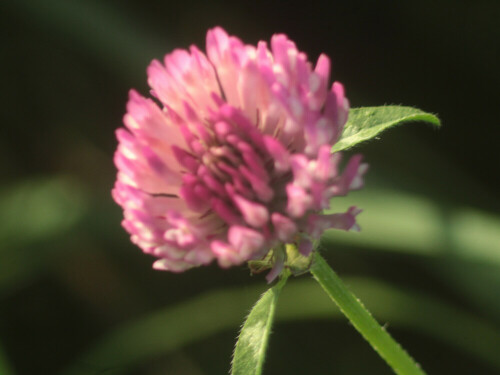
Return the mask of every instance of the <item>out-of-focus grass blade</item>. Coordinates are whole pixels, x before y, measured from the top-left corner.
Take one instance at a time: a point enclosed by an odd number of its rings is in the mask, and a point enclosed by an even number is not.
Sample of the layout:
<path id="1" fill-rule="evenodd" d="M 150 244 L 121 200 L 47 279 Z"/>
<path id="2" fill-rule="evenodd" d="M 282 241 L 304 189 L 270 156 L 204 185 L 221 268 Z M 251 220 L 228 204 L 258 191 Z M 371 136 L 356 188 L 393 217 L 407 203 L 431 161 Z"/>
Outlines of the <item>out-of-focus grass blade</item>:
<path id="1" fill-rule="evenodd" d="M 163 354 L 221 331 L 240 326 L 247 311 L 263 291 L 263 287 L 246 287 L 211 292 L 193 299 L 154 313 L 118 328 L 105 337 L 86 354 L 76 361 L 71 368 L 61 374 L 68 375 L 86 374 L 104 369 L 112 369 L 116 374 L 127 371 L 131 366 L 158 355 Z"/>
<path id="2" fill-rule="evenodd" d="M 332 202 L 332 206 L 336 212 L 355 204 L 364 211 L 359 215 L 358 221 L 362 229 L 360 233 L 350 233 L 334 230 L 329 231 L 324 235 L 323 240 L 354 245 L 359 245 L 387 250 L 433 256 L 443 255 L 456 257 L 462 259 L 500 265 L 500 218 L 495 216 L 466 208 L 455 208 L 443 207 L 427 198 L 402 193 L 394 191 L 382 190 L 377 191 L 372 189 L 353 193 L 346 197 L 336 198 Z"/>
<path id="3" fill-rule="evenodd" d="M 365 211 L 357 218 L 362 229 L 360 233 L 348 233 L 335 230 L 327 231 L 323 237 L 325 247 L 335 247 L 335 243 L 359 246 L 372 250 L 391 251 L 426 256 L 426 266 L 438 276 L 453 284 L 460 293 L 481 306 L 493 316 L 500 314 L 500 301 L 494 292 L 500 288 L 500 218 L 491 214 L 468 208 L 442 206 L 431 199 L 387 190 L 366 190 L 350 194 L 348 197 L 336 198 L 332 202 L 335 211 L 341 211 L 354 204 Z"/>
<path id="4" fill-rule="evenodd" d="M 450 246 L 452 250 L 444 257 L 445 267 L 440 267 L 435 261 L 428 265 L 437 275 L 446 277 L 454 283 L 457 289 L 468 295 L 472 300 L 481 305 L 488 314 L 494 316 L 500 322 L 500 300 L 498 296 L 500 289 L 500 218 L 471 209 L 464 209 L 450 214 Z M 471 259 L 471 252 L 476 257 L 480 258 L 481 262 L 466 262 L 462 259 Z"/>
<path id="5" fill-rule="evenodd" d="M 82 218 L 85 210 L 85 200 L 83 192 L 77 184 L 66 178 L 60 177 L 27 181 L 0 190 L 0 292 L 29 274 L 41 264 L 51 250 L 41 246 L 41 244 L 68 231 Z"/>
<path id="6" fill-rule="evenodd" d="M 239 326 L 246 311 L 263 289 L 257 287 L 251 288 L 245 287 L 211 292 L 187 302 L 159 311 L 118 328 L 105 337 L 61 375 L 81 375 L 104 369 L 113 370 L 113 374 L 122 373 L 137 365 L 154 357 L 205 338 L 215 333 Z M 365 304 L 379 321 L 391 323 L 391 326 L 400 326 L 426 334 L 431 338 L 466 352 L 500 369 L 500 359 L 497 352 L 500 334 L 497 328 L 489 325 L 438 300 L 408 291 L 403 291 L 371 279 L 347 279 L 346 282 Z M 311 280 L 293 280 L 282 292 L 277 309 L 276 320 L 281 321 L 292 321 L 316 318 L 327 319 L 338 319 L 343 317 L 316 283 Z"/>
<path id="7" fill-rule="evenodd" d="M 500 329 L 486 322 L 432 297 L 423 294 L 397 288 L 373 279 L 363 278 L 345 278 L 346 283 L 355 294 L 380 322 L 388 323 L 392 327 L 404 327 L 425 335 L 444 344 L 460 349 L 493 366 L 500 370 L 500 358 L 498 354 L 498 346 L 500 342 Z M 302 319 L 335 317 L 345 319 L 335 307 L 327 305 L 332 302 L 326 299 L 313 280 L 290 282 L 288 286 L 283 290 L 277 310 L 277 321 Z"/>
<path id="8" fill-rule="evenodd" d="M 279 295 L 288 277 L 287 273 L 278 283 L 263 294 L 252 309 L 245 322 L 240 333 L 235 349 L 233 357 L 231 375 L 261 375 L 269 338 Z"/>
<path id="9" fill-rule="evenodd" d="M 350 148 L 360 143 L 376 137 L 380 133 L 394 126 L 416 121 L 425 122 L 433 125 L 440 126 L 440 121 L 436 116 L 415 108 L 402 106 L 396 106 L 391 106 L 367 107 L 354 108 L 349 111 L 349 117 L 339 141 L 332 147 L 332 153 Z"/>
<path id="10" fill-rule="evenodd" d="M 83 196 L 80 188 L 74 183 L 63 177 L 56 177 L 37 180 L 25 181 L 0 190 L 0 247 L 1 251 L 7 251 L 8 248 L 25 246 L 37 242 L 71 227 L 81 217 L 84 207 Z"/>
<path id="11" fill-rule="evenodd" d="M 158 57 L 171 48 L 152 33 L 146 33 L 144 25 L 137 24 L 137 19 L 132 18 L 127 23 L 127 16 L 119 6 L 112 6 L 108 2 L 73 0 L 46 0 L 38 2 L 27 0 L 13 0 L 4 2 L 7 7 L 17 12 L 21 16 L 58 34 L 62 35 L 83 48 L 112 72 L 117 72 L 123 75 L 131 75 L 144 74 L 146 65 L 153 57 Z"/>
<path id="12" fill-rule="evenodd" d="M 14 371 L 13 371 L 11 366 L 8 361 L 6 356 L 0 343 L 0 374 L 3 375 L 14 375 Z"/>

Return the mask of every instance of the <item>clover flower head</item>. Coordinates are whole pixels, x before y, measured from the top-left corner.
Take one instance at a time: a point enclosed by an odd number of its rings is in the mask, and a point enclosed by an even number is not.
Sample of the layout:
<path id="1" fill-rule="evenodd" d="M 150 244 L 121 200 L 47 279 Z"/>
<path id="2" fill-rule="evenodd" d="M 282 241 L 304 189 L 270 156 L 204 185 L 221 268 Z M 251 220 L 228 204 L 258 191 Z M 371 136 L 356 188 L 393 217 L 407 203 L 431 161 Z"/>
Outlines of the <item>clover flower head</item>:
<path id="1" fill-rule="evenodd" d="M 358 154 L 352 157 L 342 172 L 338 170 L 341 153 L 331 153 L 331 147 L 338 139 L 347 120 L 349 105 L 342 85 L 336 81 L 330 87 L 330 59 L 325 55 L 320 55 L 314 67 L 284 34 L 273 35 L 269 46 L 263 40 L 255 46 L 246 45 L 217 26 L 207 32 L 206 55 L 193 45 L 187 50 L 178 49 L 165 56 L 163 63 L 156 60 L 151 63 L 147 71 L 152 98 L 146 98 L 131 90 L 124 121 L 125 127 L 116 131 L 119 144 L 114 159 L 119 174 L 112 193 L 115 200 L 124 210 L 123 226 L 131 234 L 131 240 L 145 252 L 158 258 L 153 268 L 179 272 L 217 260 L 220 266 L 227 267 L 262 258 L 272 249 L 284 243 L 295 243 L 305 256 L 312 250 L 312 241 L 320 237 L 324 230 L 331 228 L 347 230 L 358 229 L 355 218 L 360 211 L 353 206 L 345 213 L 322 215 L 320 211 L 330 208 L 331 198 L 343 195 L 363 185 L 362 177 L 367 168 Z M 282 257 L 277 256 L 274 268 L 268 276 L 269 281 L 278 275 L 283 265 Z"/>

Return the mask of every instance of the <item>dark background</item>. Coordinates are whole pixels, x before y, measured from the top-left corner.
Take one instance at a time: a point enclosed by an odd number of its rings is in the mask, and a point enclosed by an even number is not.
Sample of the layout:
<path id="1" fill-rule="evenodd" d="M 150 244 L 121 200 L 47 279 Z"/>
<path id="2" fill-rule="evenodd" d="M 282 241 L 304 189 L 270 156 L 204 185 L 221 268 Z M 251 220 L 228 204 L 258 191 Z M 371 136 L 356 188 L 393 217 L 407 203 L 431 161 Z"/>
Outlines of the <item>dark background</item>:
<path id="1" fill-rule="evenodd" d="M 453 313 L 462 314 L 496 336 L 485 339 L 473 328 L 467 349 L 427 333 L 442 324 L 428 315 L 427 330 L 403 323 L 397 311 L 388 329 L 431 374 L 500 374 L 500 362 L 494 360 L 500 323 L 500 210 L 498 170 L 500 55 L 500 3 L 496 1 L 311 1 L 298 4 L 279 2 L 167 1 L 54 1 L 0 1 L 1 90 L 0 171 L 0 372 L 22 375 L 63 373 L 69 365 L 89 374 L 227 374 L 239 323 L 200 338 L 148 355 L 132 364 L 120 365 L 120 357 L 85 361 L 80 356 L 113 330 L 145 316 L 216 289 L 232 287 L 265 289 L 263 276 L 251 276 L 245 267 L 221 270 L 214 265 L 177 275 L 151 270 L 151 259 L 132 245 L 120 224 L 122 213 L 109 197 L 116 173 L 111 159 L 116 145 L 114 130 L 120 126 L 129 89 L 133 87 L 147 94 L 145 69 L 152 59 L 194 43 L 203 49 L 206 30 L 218 24 L 250 45 L 284 31 L 314 61 L 322 51 L 333 59 L 333 78 L 344 83 L 352 107 L 392 104 L 411 105 L 439 115 L 443 125 L 440 131 L 417 124 L 395 129 L 358 149 L 371 166 L 364 193 L 383 191 L 385 195 L 369 194 L 366 216 L 371 206 L 381 208 L 372 218 L 390 216 L 384 200 L 394 192 L 405 197 L 401 209 L 416 196 L 417 208 L 401 214 L 401 220 L 414 215 L 421 199 L 438 207 L 443 219 L 433 230 L 451 238 L 428 254 L 425 249 L 413 252 L 415 241 L 409 237 L 389 248 L 370 237 L 370 221 L 359 220 L 368 233 L 363 241 L 329 238 L 324 244 L 325 256 L 343 278 L 360 277 L 418 293 L 446 305 L 451 310 L 449 337 L 469 334 Z M 298 321 L 278 321 L 272 336 L 265 374 L 390 374 L 389 369 L 344 319 L 310 316 Z M 463 231 L 450 230 L 452 214 L 463 209 L 475 214 Z M 375 299 L 369 307 L 382 322 L 376 311 L 384 311 L 386 300 Z M 483 258 L 466 253 L 477 244 L 488 252 Z M 412 322 L 425 318 L 417 305 L 407 318 Z M 429 223 L 420 217 L 408 223 L 409 231 Z M 253 302 L 245 302 L 236 321 L 241 321 Z M 144 335 L 126 337 L 147 348 Z M 417 240 L 426 242 L 425 232 L 414 232 Z M 397 237 L 397 229 L 384 228 Z"/>

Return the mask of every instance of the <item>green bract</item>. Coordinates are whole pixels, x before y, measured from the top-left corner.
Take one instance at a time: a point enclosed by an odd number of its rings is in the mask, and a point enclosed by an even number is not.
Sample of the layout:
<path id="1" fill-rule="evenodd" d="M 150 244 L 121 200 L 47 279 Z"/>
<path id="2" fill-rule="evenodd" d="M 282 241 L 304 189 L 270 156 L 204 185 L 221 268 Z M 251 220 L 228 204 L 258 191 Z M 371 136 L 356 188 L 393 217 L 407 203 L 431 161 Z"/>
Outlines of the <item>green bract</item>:
<path id="1" fill-rule="evenodd" d="M 255 305 L 248 316 L 242 328 L 234 353 L 231 375 L 261 375 L 269 337 L 279 294 L 282 288 L 285 284 L 289 274 L 288 272 L 284 272 L 284 274 L 278 283 L 267 291 L 266 291 Z"/>

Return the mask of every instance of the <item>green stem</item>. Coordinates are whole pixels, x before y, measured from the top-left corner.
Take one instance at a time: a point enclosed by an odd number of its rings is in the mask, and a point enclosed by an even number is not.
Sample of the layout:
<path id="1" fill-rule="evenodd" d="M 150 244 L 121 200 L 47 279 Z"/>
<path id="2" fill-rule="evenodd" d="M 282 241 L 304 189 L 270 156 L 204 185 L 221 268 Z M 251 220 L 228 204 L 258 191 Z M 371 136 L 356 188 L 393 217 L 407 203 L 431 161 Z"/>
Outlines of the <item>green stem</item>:
<path id="1" fill-rule="evenodd" d="M 363 305 L 347 288 L 339 277 L 330 267 L 316 250 L 314 260 L 312 265 L 310 271 L 315 278 L 344 314 L 361 334 L 398 375 L 425 375 L 425 373 L 413 359 L 409 355 L 377 322 L 370 313 Z"/>

